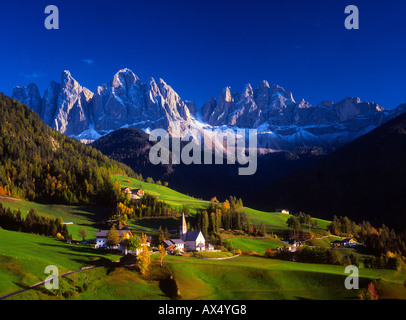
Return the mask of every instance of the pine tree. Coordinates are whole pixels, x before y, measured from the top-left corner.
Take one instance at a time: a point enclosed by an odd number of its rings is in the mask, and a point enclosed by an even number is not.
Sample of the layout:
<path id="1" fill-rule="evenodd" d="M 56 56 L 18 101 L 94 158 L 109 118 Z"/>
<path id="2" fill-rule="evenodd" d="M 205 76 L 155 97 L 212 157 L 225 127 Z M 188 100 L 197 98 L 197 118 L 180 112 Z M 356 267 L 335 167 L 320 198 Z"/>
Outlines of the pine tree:
<path id="1" fill-rule="evenodd" d="M 158 235 L 157 234 L 158 240 L 158 245 L 162 245 L 164 240 L 166 240 L 165 237 L 165 233 L 163 231 L 161 226 L 159 226 Z"/>

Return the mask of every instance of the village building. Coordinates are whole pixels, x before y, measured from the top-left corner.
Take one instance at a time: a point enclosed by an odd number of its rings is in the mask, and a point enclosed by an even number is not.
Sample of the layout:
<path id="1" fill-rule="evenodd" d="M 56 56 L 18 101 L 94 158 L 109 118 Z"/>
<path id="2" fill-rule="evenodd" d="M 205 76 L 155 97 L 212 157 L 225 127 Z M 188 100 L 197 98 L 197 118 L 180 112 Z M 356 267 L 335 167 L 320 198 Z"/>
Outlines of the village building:
<path id="1" fill-rule="evenodd" d="M 102 248 L 111 249 L 122 249 L 122 247 L 125 247 L 123 242 L 133 236 L 130 230 L 117 230 L 119 237 L 120 241 L 117 245 L 113 246 L 108 246 L 107 243 L 107 236 L 110 230 L 98 230 L 95 235 L 96 239 L 96 241 L 95 248 L 98 249 Z"/>
<path id="2" fill-rule="evenodd" d="M 129 187 L 122 187 L 121 190 L 122 193 L 125 193 L 129 195 L 130 199 L 134 200 L 138 200 L 142 198 L 140 197 L 143 197 L 145 193 L 143 189 L 133 189 Z"/>
<path id="3" fill-rule="evenodd" d="M 119 237 L 120 240 L 118 244 L 114 246 L 108 246 L 107 243 L 107 236 L 110 230 L 98 230 L 95 235 L 96 236 L 96 240 L 95 249 L 114 249 L 121 250 L 122 255 L 123 254 L 127 254 L 129 253 L 133 254 L 138 255 L 140 249 L 138 249 L 134 252 L 127 250 L 126 246 L 125 245 L 125 241 L 133 236 L 130 230 L 117 230 Z M 151 236 L 147 236 L 147 240 L 146 244 L 149 248 L 151 246 L 152 238 Z"/>
<path id="4" fill-rule="evenodd" d="M 169 251 L 179 250 L 181 252 L 185 251 L 184 250 L 184 242 L 180 239 L 173 239 L 171 240 L 165 240 L 164 243 L 164 247 Z"/>
<path id="5" fill-rule="evenodd" d="M 179 239 L 172 239 L 164 241 L 164 245 L 167 250 L 171 251 L 177 249 L 181 251 L 208 251 L 214 250 L 214 247 L 208 243 L 207 244 L 203 234 L 201 231 L 188 231 L 186 221 L 184 214 L 182 214 L 182 221 L 181 225 L 179 229 Z"/>
<path id="6" fill-rule="evenodd" d="M 341 247 L 351 247 L 356 245 L 357 243 L 356 239 L 352 238 L 346 238 L 342 240 L 338 240 L 331 242 L 332 246 Z"/>
<path id="7" fill-rule="evenodd" d="M 276 209 L 275 212 L 279 213 L 290 214 L 290 211 L 286 209 Z"/>

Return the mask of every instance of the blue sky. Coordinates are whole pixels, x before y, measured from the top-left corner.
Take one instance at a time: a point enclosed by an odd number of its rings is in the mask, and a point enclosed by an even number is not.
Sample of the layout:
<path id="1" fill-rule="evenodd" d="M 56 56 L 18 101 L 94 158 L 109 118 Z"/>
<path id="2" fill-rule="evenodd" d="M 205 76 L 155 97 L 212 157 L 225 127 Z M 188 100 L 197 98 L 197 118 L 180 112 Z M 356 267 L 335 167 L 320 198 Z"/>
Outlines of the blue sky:
<path id="1" fill-rule="evenodd" d="M 68 69 L 80 84 L 94 91 L 98 85 L 108 82 L 119 69 L 130 68 L 144 83 L 149 77 L 162 78 L 178 92 L 183 100 L 195 100 L 199 107 L 212 96 L 217 97 L 224 86 L 231 86 L 233 91 L 241 91 L 246 83 L 251 83 L 255 88 L 262 79 L 280 85 L 292 92 L 297 101 L 303 99 L 313 104 L 326 100 L 338 101 L 347 96 L 357 96 L 366 101 L 374 101 L 385 107 L 395 107 L 406 100 L 406 5 L 403 1 L 309 0 L 259 1 L 215 0 L 203 1 L 151 0 L 139 1 L 73 0 L 15 1 L 2 1 L 0 13 L 1 48 L 0 53 L 0 91 L 10 95 L 14 86 L 37 82 L 42 95 L 51 80 L 59 81 L 63 70 Z M 44 28 L 45 8 L 49 4 L 58 5 L 60 16 L 60 30 L 48 30 Z M 348 30 L 344 28 L 345 7 L 351 4 L 357 5 L 360 13 L 360 30 Z"/>

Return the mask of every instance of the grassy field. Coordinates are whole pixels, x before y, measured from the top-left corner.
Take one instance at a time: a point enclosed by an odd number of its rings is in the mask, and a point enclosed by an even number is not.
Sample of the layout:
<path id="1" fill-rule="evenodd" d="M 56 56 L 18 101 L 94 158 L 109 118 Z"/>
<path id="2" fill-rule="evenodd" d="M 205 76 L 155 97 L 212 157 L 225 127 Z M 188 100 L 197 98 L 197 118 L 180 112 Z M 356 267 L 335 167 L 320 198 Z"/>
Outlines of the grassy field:
<path id="1" fill-rule="evenodd" d="M 195 254 L 194 252 L 194 257 L 209 259 L 224 258 L 234 256 L 233 253 L 229 252 L 196 252 Z"/>
<path id="2" fill-rule="evenodd" d="M 16 209 L 20 209 L 24 218 L 30 209 L 35 209 L 41 215 L 56 218 L 60 218 L 65 222 L 71 222 L 74 224 L 67 224 L 68 230 L 72 235 L 74 240 L 81 240 L 78 235 L 78 231 L 80 227 L 84 227 L 88 230 L 89 238 L 93 237 L 93 236 L 98 229 L 93 225 L 110 216 L 112 209 L 110 208 L 91 206 L 73 206 L 49 204 L 41 204 L 17 199 L 0 197 L 0 202 L 4 207 L 8 207 L 13 210 Z"/>
<path id="3" fill-rule="evenodd" d="M 403 285 L 406 278 L 406 272 L 362 268 L 362 261 L 366 256 L 361 249 L 339 249 L 341 254 L 354 253 L 361 262 L 360 275 L 360 290 L 345 290 L 344 284 L 345 275 L 343 266 L 308 264 L 251 256 L 241 256 L 223 260 L 206 260 L 190 257 L 166 256 L 164 259 L 165 267 L 161 268 L 156 253 L 151 256 L 153 262 L 152 275 L 142 276 L 137 272 L 117 266 L 112 267 L 112 261 L 117 261 L 121 256 L 93 249 L 89 246 L 70 244 L 60 240 L 37 235 L 0 230 L 0 296 L 20 290 L 45 279 L 44 269 L 48 265 L 58 266 L 60 274 L 70 271 L 75 271 L 90 265 L 101 265 L 97 268 L 64 277 L 60 282 L 63 294 L 51 294 L 43 287 L 11 297 L 10 299 L 165 299 L 173 298 L 167 291 L 168 282 L 180 292 L 180 299 L 218 299 L 222 300 L 253 299 L 357 299 L 364 288 L 374 279 L 381 279 L 377 286 L 379 297 L 391 299 L 406 299 L 406 291 Z M 3 206 L 21 210 L 24 217 L 30 208 L 34 208 L 42 215 L 61 218 L 66 222 L 73 222 L 67 226 L 74 239 L 78 239 L 77 232 L 81 225 L 88 229 L 90 239 L 96 230 L 96 223 L 109 216 L 111 209 L 107 208 L 52 205 L 46 205 L 7 198 L 0 198 Z M 142 182 L 122 176 L 113 176 L 124 186 L 141 187 L 147 192 L 176 207 L 187 205 L 193 214 L 198 209 L 206 207 L 210 202 L 193 198 L 162 186 Z M 160 225 L 171 230 L 177 230 L 180 224 L 179 217 L 133 219 L 128 221 L 128 228 L 136 234 L 146 233 L 150 235 L 155 235 Z M 252 223 L 258 225 L 264 222 L 269 232 L 280 233 L 287 231 L 286 221 L 290 215 L 259 211 L 249 208 L 243 208 Z M 255 251 L 263 255 L 266 249 L 273 249 L 286 244 L 278 239 L 241 237 L 230 235 L 229 239 L 236 250 L 247 251 Z M 327 247 L 337 238 L 327 237 L 322 239 L 313 239 L 309 244 Z M 329 222 L 325 220 L 318 220 L 319 230 L 325 230 Z M 206 257 L 221 257 L 226 254 L 220 252 L 204 255 Z"/>
<path id="4" fill-rule="evenodd" d="M 399 273 L 394 271 L 386 270 L 360 269 L 360 290 L 347 290 L 344 286 L 344 280 L 347 276 L 344 272 L 344 267 L 340 266 L 297 263 L 293 262 L 269 259 L 259 257 L 243 256 L 220 261 L 204 260 L 198 259 L 194 261 L 190 258 L 169 256 L 165 259 L 167 265 L 169 265 L 174 274 L 174 278 L 183 299 L 218 299 L 222 300 L 237 299 L 254 299 L 258 300 L 271 299 L 358 299 L 359 295 L 371 281 L 377 278 L 383 279 L 380 286 L 382 292 L 381 298 L 389 297 L 406 298 L 406 290 L 402 289 L 405 273 Z"/>
<path id="5" fill-rule="evenodd" d="M 166 202 L 174 207 L 188 206 L 191 210 L 192 213 L 196 213 L 196 209 L 200 209 L 204 208 L 208 206 L 210 202 L 208 201 L 200 200 L 178 192 L 169 188 L 164 186 L 151 183 L 144 182 L 131 178 L 126 177 L 119 175 L 113 175 L 113 179 L 119 181 L 122 187 L 141 188 L 149 194 L 155 196 L 159 199 Z"/>
<path id="6" fill-rule="evenodd" d="M 106 259 L 111 262 L 117 260 L 121 257 L 113 254 L 104 254 L 91 248 L 92 247 L 71 244 L 70 246 L 63 241 L 53 238 L 31 234 L 22 233 L 4 230 L 0 229 L 0 295 L 4 295 L 45 280 L 46 276 L 44 272 L 46 266 L 51 265 L 58 266 L 60 274 L 81 269 L 83 267 L 99 263 Z"/>
<path id="7" fill-rule="evenodd" d="M 258 238 L 236 237 L 231 237 L 226 239 L 231 242 L 236 250 L 239 249 L 243 252 L 246 251 L 254 251 L 262 255 L 263 255 L 267 249 L 275 249 L 278 247 L 282 247 L 287 244 L 282 241 L 277 239 L 267 238 Z"/>
<path id="8" fill-rule="evenodd" d="M 403 283 L 406 276 L 405 272 L 401 272 L 360 268 L 360 291 L 346 290 L 344 286 L 345 275 L 343 266 L 309 264 L 269 259 L 261 257 L 241 256 L 224 260 L 205 260 L 189 257 L 165 256 L 164 263 L 169 269 L 182 299 L 221 299 L 225 300 L 244 299 L 356 299 L 369 282 L 377 278 L 381 278 L 378 292 L 382 298 L 406 298 Z M 85 246 L 69 245 L 62 241 L 42 236 L 0 230 L 0 296 L 14 292 L 45 279 L 44 268 L 48 265 L 56 265 L 62 273 L 81 269 L 82 267 L 108 261 L 117 261 L 121 256 L 103 253 Z M 111 268 L 101 267 L 96 269 L 88 270 L 61 279 L 60 284 L 63 292 L 70 292 L 69 297 L 53 296 L 43 287 L 14 296 L 9 299 L 51 299 L 55 298 L 72 299 L 147 299 L 161 300 L 170 298 L 163 290 L 162 281 L 152 276 L 142 277 L 137 272 L 118 267 Z M 152 255 L 152 260 L 155 265 L 155 270 L 160 270 L 157 255 Z"/>

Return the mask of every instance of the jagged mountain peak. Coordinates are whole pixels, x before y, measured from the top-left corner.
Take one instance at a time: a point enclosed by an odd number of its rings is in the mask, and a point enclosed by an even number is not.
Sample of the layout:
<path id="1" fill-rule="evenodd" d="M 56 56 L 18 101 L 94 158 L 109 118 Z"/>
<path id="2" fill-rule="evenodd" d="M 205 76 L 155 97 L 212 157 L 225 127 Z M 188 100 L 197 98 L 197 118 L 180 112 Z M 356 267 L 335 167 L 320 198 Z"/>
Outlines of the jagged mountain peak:
<path id="1" fill-rule="evenodd" d="M 124 69 L 119 70 L 114 76 L 111 82 L 111 86 L 114 87 L 128 87 L 133 85 L 136 83 L 140 83 L 140 79 L 129 69 L 128 68 L 124 68 Z"/>
<path id="2" fill-rule="evenodd" d="M 140 80 L 130 69 L 125 68 L 118 71 L 113 77 L 109 83 L 98 86 L 94 93 L 79 84 L 72 76 L 69 70 L 63 70 L 60 83 L 52 81 L 45 92 L 42 99 L 38 90 L 31 90 L 37 86 L 19 87 L 14 88 L 13 94 L 16 99 L 25 103 L 37 112 L 46 123 L 61 132 L 71 136 L 84 137 L 88 138 L 91 136 L 98 137 L 114 130 L 124 127 L 138 127 L 146 130 L 158 127 L 167 129 L 173 126 L 173 121 L 190 121 L 191 115 L 188 107 L 192 108 L 195 115 L 197 107 L 193 102 L 185 103 L 173 89 L 162 79 L 155 81 L 152 77 L 144 85 Z"/>
<path id="3" fill-rule="evenodd" d="M 291 101 L 291 102 L 295 103 L 295 101 L 291 92 L 289 91 L 287 91 L 282 87 L 278 85 L 273 85 L 272 88 L 272 96 L 274 97 L 278 97 L 280 96 L 286 99 Z"/>
<path id="4" fill-rule="evenodd" d="M 263 80 L 259 83 L 258 88 L 261 89 L 267 88 L 269 89 L 270 87 L 269 82 L 265 80 Z"/>
<path id="5" fill-rule="evenodd" d="M 71 72 L 68 70 L 63 70 L 62 74 L 62 78 L 67 77 L 65 78 L 71 77 Z"/>

